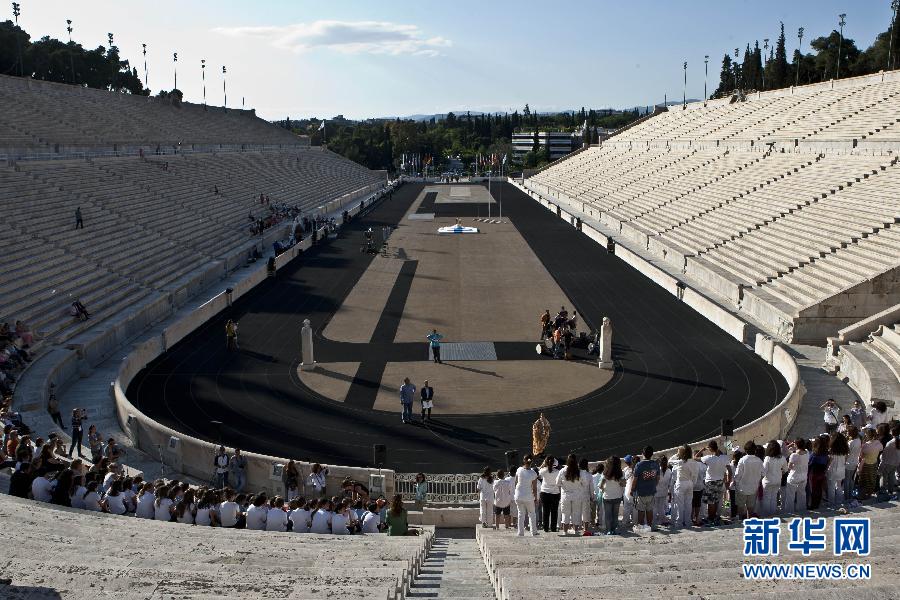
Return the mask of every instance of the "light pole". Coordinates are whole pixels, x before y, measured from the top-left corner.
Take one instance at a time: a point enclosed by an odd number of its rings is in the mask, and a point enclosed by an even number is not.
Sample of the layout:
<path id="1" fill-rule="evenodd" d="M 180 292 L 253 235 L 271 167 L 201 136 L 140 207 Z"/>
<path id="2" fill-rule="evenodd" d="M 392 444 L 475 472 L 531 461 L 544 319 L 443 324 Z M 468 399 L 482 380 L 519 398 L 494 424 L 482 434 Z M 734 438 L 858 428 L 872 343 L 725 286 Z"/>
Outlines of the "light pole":
<path id="1" fill-rule="evenodd" d="M 24 75 L 24 70 L 22 62 L 21 38 L 17 33 L 16 37 L 17 47 L 17 52 L 19 67 L 19 75 L 22 76 Z M 12 8 L 16 26 L 18 27 L 18 17 L 21 14 L 20 5 L 18 2 L 12 2 Z"/>
<path id="2" fill-rule="evenodd" d="M 762 70 L 762 81 L 763 89 L 766 90 L 765 81 L 765 71 L 767 67 L 768 61 L 768 44 L 769 40 L 767 37 L 764 41 L 763 69 Z"/>
<path id="3" fill-rule="evenodd" d="M 839 23 L 840 33 L 838 53 L 837 61 L 836 74 L 835 79 L 839 79 L 839 73 L 841 56 L 843 33 L 843 28 L 846 23 L 845 18 L 847 13 L 843 13 L 839 15 Z"/>
<path id="4" fill-rule="evenodd" d="M 149 89 L 148 84 L 148 77 L 147 54 L 147 43 L 142 43 L 144 61 L 145 81 L 145 88 Z"/>
<path id="5" fill-rule="evenodd" d="M 226 109 L 227 107 L 227 96 L 226 79 L 227 69 L 226 71 L 226 66 L 222 65 L 223 83 L 224 106 Z"/>
<path id="6" fill-rule="evenodd" d="M 704 101 L 708 100 L 707 87 L 708 73 L 708 69 L 709 55 L 705 55 L 704 60 L 705 67 L 704 80 Z"/>
<path id="7" fill-rule="evenodd" d="M 206 99 L 205 76 L 205 59 L 201 59 L 202 84 L 203 92 L 203 104 L 206 105 Z"/>
<path id="8" fill-rule="evenodd" d="M 118 69 L 118 65 L 110 61 L 111 73 L 111 77 L 110 86 L 112 91 L 116 91 L 117 88 L 116 83 Z M 108 38 L 109 48 L 108 56 L 112 59 L 112 51 L 114 44 L 114 37 L 113 33 L 107 33 Z"/>
<path id="9" fill-rule="evenodd" d="M 686 77 L 687 61 L 683 62 L 684 79 L 683 92 L 683 110 L 686 109 Z"/>
<path id="10" fill-rule="evenodd" d="M 888 57 L 887 66 L 888 70 L 893 69 L 893 50 L 894 28 L 897 20 L 898 8 L 900 8 L 900 0 L 892 0 L 891 5 L 893 13 L 893 18 L 891 28 Z"/>
<path id="11" fill-rule="evenodd" d="M 739 54 L 739 48 L 734 48 L 734 56 L 735 58 L 733 66 L 734 75 L 735 89 L 736 91 L 738 88 L 738 81 L 737 77 L 738 71 L 738 61 L 737 61 Z"/>
<path id="12" fill-rule="evenodd" d="M 173 58 L 174 80 L 174 86 L 173 90 L 178 89 L 177 86 L 177 66 L 178 56 L 177 52 L 173 52 Z"/>
<path id="13" fill-rule="evenodd" d="M 804 33 L 804 28 L 800 27 L 798 30 L 798 36 L 799 42 L 797 56 L 797 60 L 796 75 L 795 86 L 799 86 L 799 73 L 800 63 L 802 58 L 802 54 L 801 50 L 802 46 L 802 40 Z"/>
<path id="14" fill-rule="evenodd" d="M 73 85 L 76 83 L 74 69 L 74 62 L 73 53 L 70 48 L 69 56 L 70 60 L 71 82 Z M 68 19 L 66 20 L 67 26 L 67 30 L 69 37 L 69 44 L 72 45 L 72 34 L 73 30 L 72 25 L 72 20 Z"/>

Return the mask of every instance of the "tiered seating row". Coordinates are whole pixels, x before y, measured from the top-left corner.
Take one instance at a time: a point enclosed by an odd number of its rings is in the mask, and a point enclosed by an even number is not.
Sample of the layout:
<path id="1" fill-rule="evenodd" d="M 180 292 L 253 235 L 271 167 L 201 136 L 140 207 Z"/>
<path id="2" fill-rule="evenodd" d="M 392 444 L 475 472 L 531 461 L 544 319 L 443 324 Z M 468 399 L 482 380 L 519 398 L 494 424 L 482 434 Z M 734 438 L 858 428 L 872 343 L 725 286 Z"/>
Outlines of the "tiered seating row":
<path id="1" fill-rule="evenodd" d="M 81 330 L 67 312 L 72 301 L 79 298 L 99 321 L 151 295 L 169 290 L 185 277 L 250 245 L 248 214 L 256 218 L 269 214 L 271 205 L 296 206 L 305 213 L 333 199 L 379 182 L 379 175 L 329 152 L 300 149 L 292 151 L 182 155 L 170 157 L 123 158 L 59 161 L 20 161 L 16 167 L 0 167 L 0 208 L 6 216 L 0 238 L 10 250 L 0 261 L 5 277 L 0 280 L 0 314 L 7 320 L 23 319 L 44 336 L 65 330 L 67 337 Z M 85 227 L 75 229 L 75 209 L 80 209 Z M 259 204 L 260 193 L 270 198 L 267 205 Z"/>
<path id="2" fill-rule="evenodd" d="M 783 140 L 819 140 L 836 141 L 856 139 L 897 139 L 898 110 L 900 106 L 900 81 L 874 82 L 870 79 L 854 85 L 829 90 L 814 86 L 795 88 L 791 94 L 779 96 L 768 94 L 758 98 L 752 95 L 744 101 L 729 103 L 713 102 L 704 107 L 702 103 L 693 103 L 685 108 L 675 107 L 616 136 L 615 142 L 700 141 L 730 140 L 771 142 Z"/>
<path id="3" fill-rule="evenodd" d="M 0 148 L 44 148 L 51 151 L 56 144 L 66 147 L 110 147 L 114 145 L 143 146 L 147 152 L 155 151 L 157 144 L 166 150 L 184 145 L 298 145 L 302 141 L 286 130 L 274 126 L 248 112 L 184 103 L 178 106 L 157 98 L 144 97 L 8 76 L 0 76 L 0 132 Z"/>

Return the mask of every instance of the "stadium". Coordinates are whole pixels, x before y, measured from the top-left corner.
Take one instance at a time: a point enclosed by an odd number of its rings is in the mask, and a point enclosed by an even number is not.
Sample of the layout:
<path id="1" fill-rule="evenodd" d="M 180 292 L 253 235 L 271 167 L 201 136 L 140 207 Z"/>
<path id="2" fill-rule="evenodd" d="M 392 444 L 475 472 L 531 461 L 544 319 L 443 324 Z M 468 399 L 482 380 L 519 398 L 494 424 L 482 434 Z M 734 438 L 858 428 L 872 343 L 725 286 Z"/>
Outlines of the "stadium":
<path id="1" fill-rule="evenodd" d="M 505 115 L 379 120 L 386 133 L 444 127 L 515 129 L 521 152 L 506 137 L 473 154 L 366 141 L 366 121 L 262 118 L 254 108 L 229 107 L 222 66 L 223 104 L 207 103 L 207 62 L 202 61 L 202 100 L 186 97 L 176 86 L 149 94 L 145 43 L 143 76 L 110 45 L 91 52 L 56 40 L 31 41 L 14 15 L 0 34 L 0 195 L 4 218 L 0 311 L 4 437 L 0 455 L 0 512 L 9 550 L 0 572 L 3 598 L 528 598 L 740 597 L 897 598 L 898 469 L 900 465 L 900 70 L 862 68 L 818 80 L 801 52 L 775 87 L 776 51 L 757 75 L 727 54 L 719 91 L 688 100 L 686 62 L 683 100 L 613 115 L 626 121 L 600 137 L 593 109 L 578 133 L 539 134 L 537 113 Z M 98 52 L 113 65 L 112 82 L 95 84 L 91 62 Z M 888 33 L 877 38 L 891 67 L 896 6 Z M 52 42 L 68 52 L 39 58 Z"/>

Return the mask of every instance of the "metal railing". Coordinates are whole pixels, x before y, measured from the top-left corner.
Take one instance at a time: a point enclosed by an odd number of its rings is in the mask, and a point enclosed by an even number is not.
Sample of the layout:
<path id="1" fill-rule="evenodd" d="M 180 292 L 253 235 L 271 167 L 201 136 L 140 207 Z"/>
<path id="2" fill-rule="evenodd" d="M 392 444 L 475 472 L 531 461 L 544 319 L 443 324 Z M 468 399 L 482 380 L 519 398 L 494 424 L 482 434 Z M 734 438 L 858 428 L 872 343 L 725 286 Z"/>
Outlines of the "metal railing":
<path id="1" fill-rule="evenodd" d="M 477 485 L 479 474 L 431 474 L 425 473 L 428 489 L 427 500 L 431 503 L 446 503 L 451 504 L 476 503 L 480 500 Z M 395 487 L 395 493 L 402 494 L 404 500 L 415 500 L 416 473 L 395 473 L 394 477 Z"/>

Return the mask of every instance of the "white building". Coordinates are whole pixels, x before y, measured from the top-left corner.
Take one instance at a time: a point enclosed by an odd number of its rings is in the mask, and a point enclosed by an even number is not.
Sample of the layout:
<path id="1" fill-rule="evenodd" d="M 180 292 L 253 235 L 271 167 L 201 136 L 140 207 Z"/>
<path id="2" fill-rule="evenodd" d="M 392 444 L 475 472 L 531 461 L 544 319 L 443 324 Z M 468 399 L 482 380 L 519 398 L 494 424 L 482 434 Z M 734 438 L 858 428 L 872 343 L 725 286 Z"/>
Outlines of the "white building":
<path id="1" fill-rule="evenodd" d="M 551 160 L 557 160 L 581 146 L 581 139 L 576 135 L 566 132 L 549 132 L 537 131 L 538 143 L 541 149 L 549 146 Z M 513 133 L 512 138 L 513 154 L 516 159 L 521 159 L 525 154 L 533 149 L 535 134 L 531 132 Z"/>

